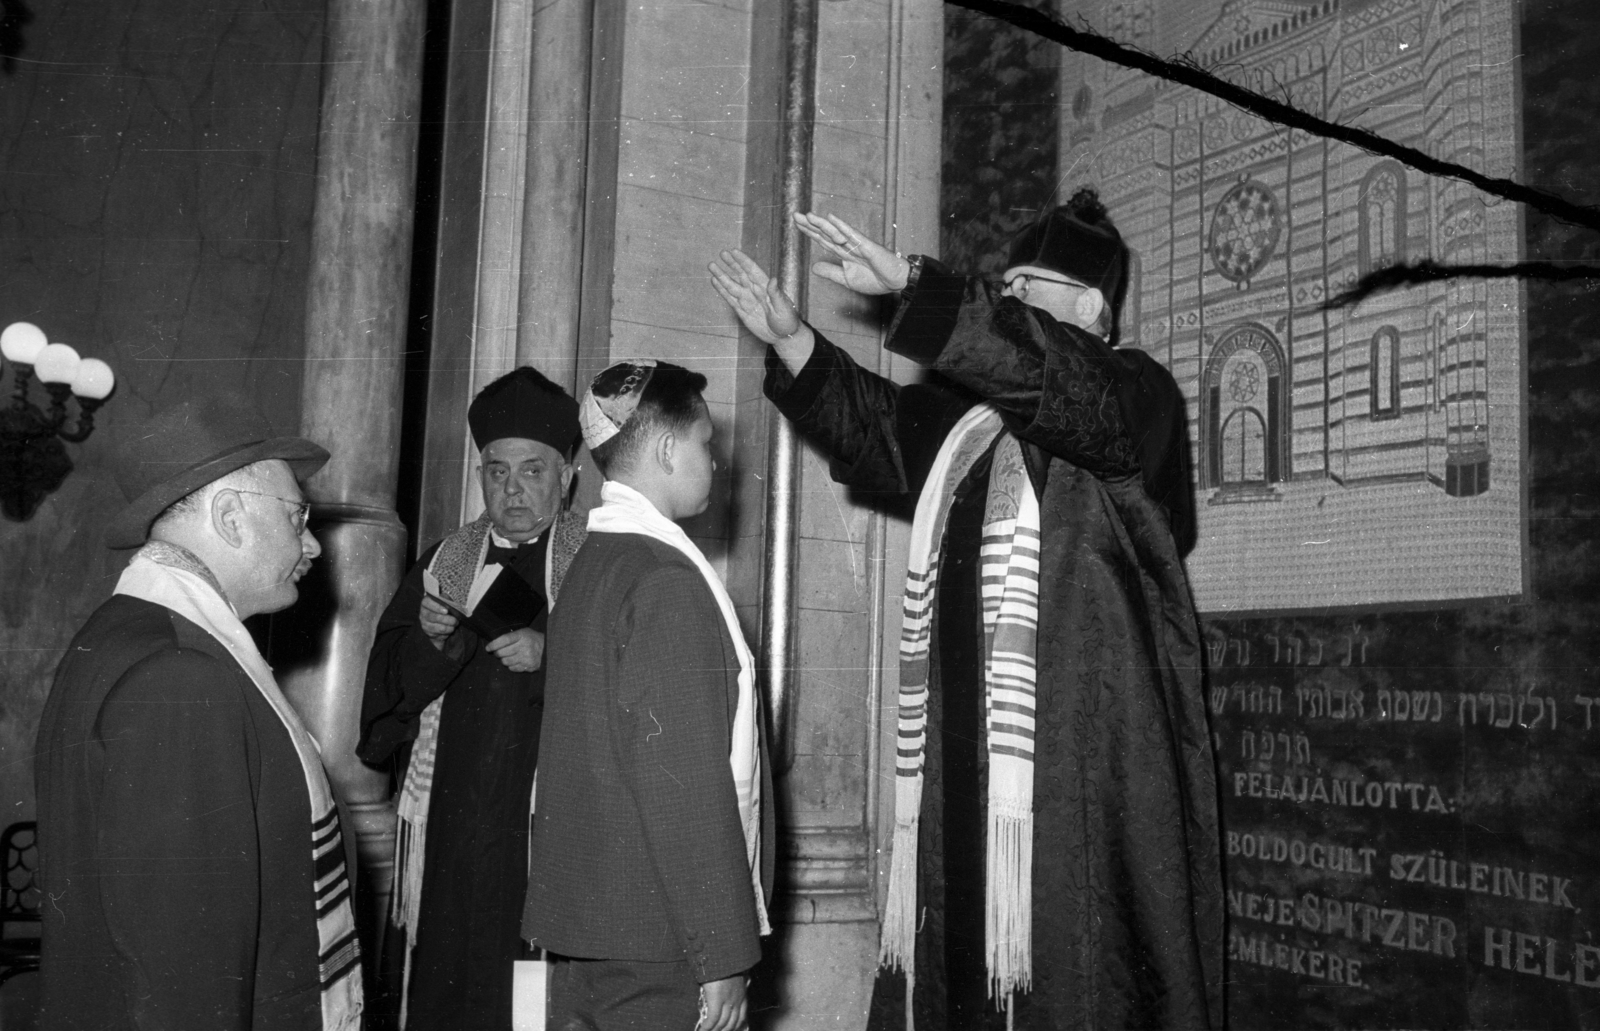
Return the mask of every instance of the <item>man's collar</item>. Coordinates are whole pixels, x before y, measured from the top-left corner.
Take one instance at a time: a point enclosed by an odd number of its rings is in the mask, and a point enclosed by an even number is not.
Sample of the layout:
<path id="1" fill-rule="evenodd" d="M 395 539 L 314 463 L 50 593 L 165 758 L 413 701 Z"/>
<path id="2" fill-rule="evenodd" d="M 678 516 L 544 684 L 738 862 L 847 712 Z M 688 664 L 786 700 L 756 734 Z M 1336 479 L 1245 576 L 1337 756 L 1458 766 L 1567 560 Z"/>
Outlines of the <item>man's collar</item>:
<path id="1" fill-rule="evenodd" d="M 491 524 L 489 536 L 492 545 L 503 548 L 512 549 L 519 547 L 519 542 L 512 541 L 499 534 Z M 549 528 L 547 527 L 521 544 L 534 544 Z"/>

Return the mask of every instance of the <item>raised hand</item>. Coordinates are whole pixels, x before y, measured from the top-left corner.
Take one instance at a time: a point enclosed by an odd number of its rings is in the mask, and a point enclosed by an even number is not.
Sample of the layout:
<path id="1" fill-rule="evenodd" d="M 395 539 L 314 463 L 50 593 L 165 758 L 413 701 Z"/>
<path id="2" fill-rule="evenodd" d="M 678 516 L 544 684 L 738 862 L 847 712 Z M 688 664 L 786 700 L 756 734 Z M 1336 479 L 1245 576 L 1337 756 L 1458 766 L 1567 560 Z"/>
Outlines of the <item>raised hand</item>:
<path id="1" fill-rule="evenodd" d="M 837 263 L 820 261 L 813 264 L 812 272 L 820 277 L 865 295 L 880 295 L 904 289 L 908 281 L 910 266 L 906 259 L 862 235 L 842 219 L 830 214 L 825 216 L 798 212 L 793 216 L 797 227 L 808 237 L 839 259 Z"/>
<path id="2" fill-rule="evenodd" d="M 733 309 L 747 329 L 757 338 L 770 345 L 777 345 L 796 335 L 804 325 L 793 303 L 759 265 L 740 250 L 724 251 L 708 266 L 714 288 Z"/>

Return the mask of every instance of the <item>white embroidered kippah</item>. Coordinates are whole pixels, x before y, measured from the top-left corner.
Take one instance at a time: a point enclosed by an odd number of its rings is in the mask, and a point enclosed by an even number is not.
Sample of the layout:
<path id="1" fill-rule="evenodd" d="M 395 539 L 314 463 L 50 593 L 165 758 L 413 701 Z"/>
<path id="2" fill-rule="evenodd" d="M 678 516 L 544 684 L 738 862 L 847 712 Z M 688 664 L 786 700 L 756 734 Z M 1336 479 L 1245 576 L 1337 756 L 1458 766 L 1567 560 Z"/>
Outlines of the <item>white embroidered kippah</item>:
<path id="1" fill-rule="evenodd" d="M 617 435 L 632 417 L 657 364 L 654 359 L 638 359 L 616 363 L 600 373 L 592 380 L 579 405 L 579 420 L 584 442 L 591 451 Z M 596 393 L 597 385 L 603 392 L 603 396 Z M 621 375 L 621 383 L 611 386 Z"/>

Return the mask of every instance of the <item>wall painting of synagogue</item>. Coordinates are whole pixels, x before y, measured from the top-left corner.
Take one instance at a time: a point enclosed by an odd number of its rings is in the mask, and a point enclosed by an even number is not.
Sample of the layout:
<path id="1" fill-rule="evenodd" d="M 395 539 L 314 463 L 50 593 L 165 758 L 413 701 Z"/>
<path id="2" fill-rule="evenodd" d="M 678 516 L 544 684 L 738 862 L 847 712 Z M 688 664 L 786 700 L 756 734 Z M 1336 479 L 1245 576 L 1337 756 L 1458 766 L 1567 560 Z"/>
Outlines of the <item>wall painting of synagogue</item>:
<path id="1" fill-rule="evenodd" d="M 1515 283 L 1463 280 L 1374 297 L 1356 308 L 1324 313 L 1319 304 L 1374 268 L 1428 257 L 1451 263 L 1514 261 L 1521 255 L 1520 222 L 1513 205 L 1488 204 L 1474 189 L 1252 115 L 1185 88 L 1069 53 L 1064 59 L 1062 124 L 1059 190 L 1093 182 L 1139 259 L 1121 324 L 1123 344 L 1144 348 L 1169 367 L 1188 398 L 1201 538 L 1188 567 L 1201 611 L 1238 614 L 1443 602 L 1520 594 L 1524 581 L 1522 401 L 1524 320 Z M 1067 4 L 1067 14 L 1159 54 L 1187 53 L 1213 72 L 1335 121 L 1354 124 L 1498 177 L 1515 174 L 1518 118 L 1511 67 L 1515 5 L 1457 0 L 1121 0 Z"/>

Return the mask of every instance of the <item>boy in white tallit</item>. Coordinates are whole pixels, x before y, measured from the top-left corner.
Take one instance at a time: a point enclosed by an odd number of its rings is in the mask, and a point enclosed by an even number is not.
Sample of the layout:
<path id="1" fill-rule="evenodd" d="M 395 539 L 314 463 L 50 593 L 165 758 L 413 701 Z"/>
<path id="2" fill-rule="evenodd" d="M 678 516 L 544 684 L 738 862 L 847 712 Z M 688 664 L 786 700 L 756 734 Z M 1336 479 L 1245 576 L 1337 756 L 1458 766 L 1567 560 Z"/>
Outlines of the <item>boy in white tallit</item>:
<path id="1" fill-rule="evenodd" d="M 598 375 L 579 407 L 584 438 L 607 481 L 551 622 L 546 703 L 524 934 L 553 956 L 548 1023 L 549 1028 L 733 1031 L 746 1026 L 746 972 L 761 958 L 760 937 L 768 931 L 763 884 L 771 884 L 770 808 L 752 660 L 723 584 L 677 522 L 698 515 L 708 506 L 713 476 L 712 424 L 703 400 L 704 376 L 665 362 L 642 361 L 615 365 Z"/>

